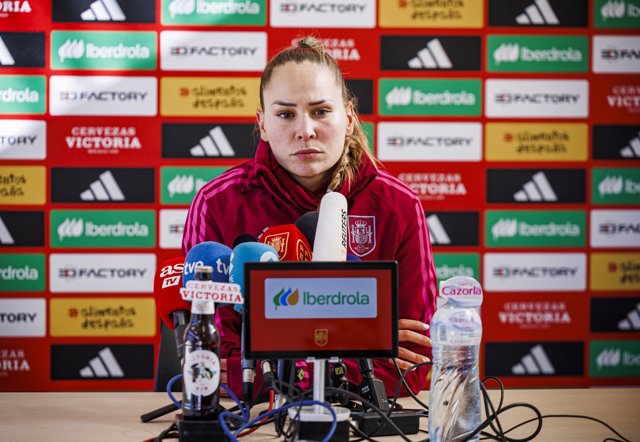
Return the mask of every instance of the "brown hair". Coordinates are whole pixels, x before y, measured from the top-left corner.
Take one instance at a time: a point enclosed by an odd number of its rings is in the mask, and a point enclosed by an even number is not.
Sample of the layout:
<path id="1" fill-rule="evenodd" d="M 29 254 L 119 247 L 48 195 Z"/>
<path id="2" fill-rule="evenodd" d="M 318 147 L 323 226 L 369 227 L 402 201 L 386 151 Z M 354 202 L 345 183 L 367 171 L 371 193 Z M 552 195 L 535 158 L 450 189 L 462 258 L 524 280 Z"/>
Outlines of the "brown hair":
<path id="1" fill-rule="evenodd" d="M 308 36 L 299 39 L 296 46 L 283 49 L 270 60 L 262 73 L 260 85 L 260 103 L 263 110 L 264 108 L 263 92 L 271 79 L 274 69 L 288 63 L 301 63 L 306 61 L 324 66 L 333 73 L 337 82 L 341 86 L 343 99 L 345 106 L 352 102 L 354 126 L 352 134 L 346 137 L 343 152 L 336 165 L 328 186 L 328 190 L 338 191 L 344 181 L 350 186 L 356 176 L 364 155 L 368 158 L 377 169 L 378 161 L 369 150 L 367 138 L 359 120 L 356 110 L 357 101 L 347 87 L 340 68 L 335 60 L 325 51 L 321 41 L 314 37 Z"/>

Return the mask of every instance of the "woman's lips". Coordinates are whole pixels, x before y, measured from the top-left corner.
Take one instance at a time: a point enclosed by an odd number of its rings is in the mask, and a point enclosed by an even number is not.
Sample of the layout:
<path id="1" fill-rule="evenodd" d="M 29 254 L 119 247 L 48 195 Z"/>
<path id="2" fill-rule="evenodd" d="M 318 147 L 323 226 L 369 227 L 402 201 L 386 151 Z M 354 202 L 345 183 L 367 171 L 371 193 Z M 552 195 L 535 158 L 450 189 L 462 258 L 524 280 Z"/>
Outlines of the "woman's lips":
<path id="1" fill-rule="evenodd" d="M 320 155 L 321 155 L 322 152 L 318 150 L 314 149 L 301 149 L 294 154 L 297 158 L 304 159 L 311 159 L 315 158 Z"/>

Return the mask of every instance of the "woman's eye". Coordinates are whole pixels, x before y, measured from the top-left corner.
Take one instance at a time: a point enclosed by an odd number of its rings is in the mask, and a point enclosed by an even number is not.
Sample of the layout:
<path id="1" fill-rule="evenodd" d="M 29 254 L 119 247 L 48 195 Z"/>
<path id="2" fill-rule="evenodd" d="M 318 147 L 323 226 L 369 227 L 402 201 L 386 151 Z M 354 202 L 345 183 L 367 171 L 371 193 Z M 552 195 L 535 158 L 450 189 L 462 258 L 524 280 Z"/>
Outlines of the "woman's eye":
<path id="1" fill-rule="evenodd" d="M 321 115 L 319 116 L 325 115 L 330 112 L 329 109 L 327 109 L 321 108 L 323 109 L 318 109 L 314 111 L 315 116 L 316 115 Z"/>
<path id="2" fill-rule="evenodd" d="M 284 119 L 288 119 L 292 117 L 293 117 L 293 113 L 288 111 L 282 111 L 275 114 L 279 117 Z"/>

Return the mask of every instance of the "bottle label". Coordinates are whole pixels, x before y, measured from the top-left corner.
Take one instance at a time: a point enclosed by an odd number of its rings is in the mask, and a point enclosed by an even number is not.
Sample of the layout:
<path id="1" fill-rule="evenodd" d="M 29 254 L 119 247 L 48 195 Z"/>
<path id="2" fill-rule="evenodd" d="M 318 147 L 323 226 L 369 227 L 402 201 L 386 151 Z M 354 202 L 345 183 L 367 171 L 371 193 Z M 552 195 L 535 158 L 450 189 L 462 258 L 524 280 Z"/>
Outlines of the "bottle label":
<path id="1" fill-rule="evenodd" d="M 215 311 L 214 305 L 213 301 L 209 300 L 192 300 L 191 312 L 192 314 L 207 315 L 213 315 Z"/>
<path id="2" fill-rule="evenodd" d="M 447 302 L 463 307 L 478 307 L 482 304 L 483 296 L 482 288 L 479 282 L 474 278 L 465 276 L 457 276 L 440 282 L 439 295 Z"/>
<path id="3" fill-rule="evenodd" d="M 216 353 L 208 350 L 196 350 L 185 355 L 184 369 L 183 373 L 184 377 L 183 381 L 186 392 L 190 395 L 207 396 L 211 395 L 218 389 L 220 381 L 220 361 Z"/>
<path id="4" fill-rule="evenodd" d="M 481 321 L 479 315 L 472 309 L 453 309 L 444 309 L 437 312 L 438 318 L 436 322 L 436 329 L 432 331 L 432 337 L 436 344 L 469 346 L 472 345 L 479 345 L 481 341 L 482 331 Z"/>

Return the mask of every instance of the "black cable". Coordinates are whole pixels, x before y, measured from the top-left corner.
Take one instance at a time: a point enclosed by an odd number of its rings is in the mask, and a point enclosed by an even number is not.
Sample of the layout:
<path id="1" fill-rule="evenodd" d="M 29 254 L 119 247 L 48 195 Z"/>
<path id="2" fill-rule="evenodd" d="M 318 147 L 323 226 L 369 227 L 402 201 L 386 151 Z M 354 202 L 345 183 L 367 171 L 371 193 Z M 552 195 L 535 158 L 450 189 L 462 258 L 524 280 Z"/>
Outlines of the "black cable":
<path id="1" fill-rule="evenodd" d="M 405 378 L 402 374 L 401 370 L 395 358 L 392 359 L 392 360 L 395 367 L 399 376 L 400 376 L 400 380 L 410 395 L 420 406 L 426 410 L 428 410 L 428 405 L 424 404 L 412 391 L 408 385 Z M 410 367 L 406 371 L 412 371 L 413 369 L 418 367 L 418 364 Z"/>
<path id="2" fill-rule="evenodd" d="M 382 411 L 375 405 L 358 395 L 347 390 L 344 390 L 331 387 L 325 387 L 325 390 L 342 393 L 356 400 L 361 402 L 372 409 L 396 430 L 398 436 L 399 436 L 404 440 L 408 442 L 412 442 L 392 420 Z"/>
<path id="3" fill-rule="evenodd" d="M 623 436 L 611 426 L 605 422 L 599 419 L 593 417 L 582 415 L 567 415 L 561 414 L 559 415 L 545 415 L 541 416 L 541 419 L 550 418 L 569 418 L 584 419 L 593 421 L 601 424 L 604 426 L 620 438 L 620 440 L 616 439 L 610 438 L 605 439 L 605 442 L 609 440 L 619 442 L 632 442 Z M 512 431 L 537 419 L 538 418 L 534 418 L 523 422 L 511 428 L 505 432 L 505 434 Z"/>

